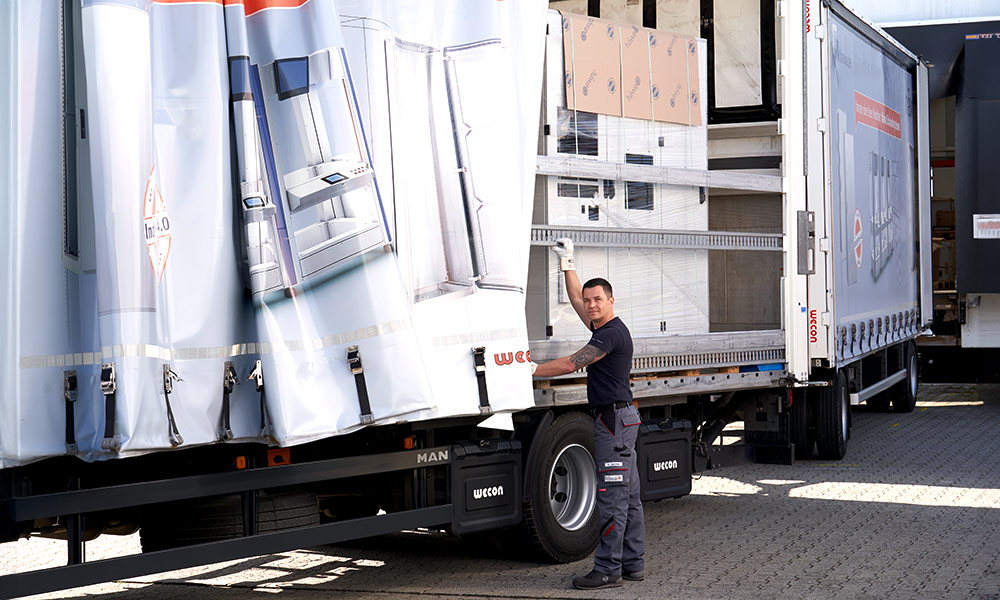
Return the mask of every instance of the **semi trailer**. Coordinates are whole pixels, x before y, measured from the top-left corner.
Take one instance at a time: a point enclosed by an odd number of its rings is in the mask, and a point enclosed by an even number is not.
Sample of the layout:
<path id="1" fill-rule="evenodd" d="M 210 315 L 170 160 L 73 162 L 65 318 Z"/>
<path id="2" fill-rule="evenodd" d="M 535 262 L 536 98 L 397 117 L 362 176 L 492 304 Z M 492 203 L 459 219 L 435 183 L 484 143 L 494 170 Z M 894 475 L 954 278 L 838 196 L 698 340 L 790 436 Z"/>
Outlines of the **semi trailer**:
<path id="1" fill-rule="evenodd" d="M 644 502 L 681 497 L 691 490 L 691 472 L 747 462 L 844 457 L 853 404 L 913 411 L 917 378 L 913 339 L 931 322 L 927 69 L 911 52 L 841 3 L 748 2 L 743 10 L 692 2 L 630 4 L 615 2 L 482 3 L 241 2 L 48 1 L 0 3 L 3 43 L 0 171 L 6 207 L 0 448 L 0 540 L 43 535 L 67 540 L 67 566 L 0 575 L 0 597 L 15 597 L 223 560 L 425 527 L 534 550 L 541 559 L 572 562 L 590 554 L 597 540 L 592 429 L 582 373 L 532 381 L 528 363 L 565 355 L 586 343 L 586 332 L 574 326 L 549 247 L 562 237 L 574 239 L 580 273 L 613 281 L 619 314 L 634 331 L 633 397 L 644 418 L 638 448 Z M 143 554 L 87 562 L 86 540 L 139 531 Z"/>

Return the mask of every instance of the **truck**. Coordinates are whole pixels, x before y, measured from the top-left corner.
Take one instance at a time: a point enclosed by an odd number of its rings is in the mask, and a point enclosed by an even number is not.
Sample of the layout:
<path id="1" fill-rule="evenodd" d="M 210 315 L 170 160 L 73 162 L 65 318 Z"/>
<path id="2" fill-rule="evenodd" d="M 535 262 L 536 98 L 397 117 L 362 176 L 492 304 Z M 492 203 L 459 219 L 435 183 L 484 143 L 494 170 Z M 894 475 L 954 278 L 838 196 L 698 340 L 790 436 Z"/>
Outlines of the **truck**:
<path id="1" fill-rule="evenodd" d="M 918 378 L 914 339 L 931 321 L 927 67 L 901 44 L 839 2 L 749 2 L 739 10 L 697 2 L 593 3 L 462 3 L 428 10 L 406 3 L 44 1 L 0 3 L 3 28 L 2 165 L 6 211 L 0 412 L 0 541 L 40 535 L 67 540 L 67 566 L 0 575 L 0 597 L 16 597 L 231 559 L 424 527 L 532 551 L 549 561 L 577 561 L 593 551 L 598 534 L 592 428 L 582 373 L 533 382 L 528 364 L 564 355 L 587 343 L 586 331 L 572 321 L 550 248 L 560 237 L 574 239 L 580 272 L 614 282 L 618 313 L 634 332 L 633 397 L 643 418 L 637 449 L 643 501 L 683 497 L 691 488 L 691 472 L 743 463 L 842 458 L 847 450 L 852 405 L 913 411 Z M 86 540 L 139 531 L 143 553 L 87 562 Z"/>

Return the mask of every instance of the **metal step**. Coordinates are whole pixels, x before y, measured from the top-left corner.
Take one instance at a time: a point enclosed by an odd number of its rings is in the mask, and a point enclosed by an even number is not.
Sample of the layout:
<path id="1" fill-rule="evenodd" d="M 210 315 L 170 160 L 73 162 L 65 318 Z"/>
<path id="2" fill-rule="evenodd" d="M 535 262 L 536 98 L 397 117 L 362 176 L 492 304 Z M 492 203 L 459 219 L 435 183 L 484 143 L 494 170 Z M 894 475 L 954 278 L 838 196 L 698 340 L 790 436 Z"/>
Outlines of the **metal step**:
<path id="1" fill-rule="evenodd" d="M 715 373 L 709 374 L 645 379 L 631 382 L 633 398 L 639 400 L 663 397 L 681 397 L 691 394 L 707 394 L 756 388 L 771 388 L 781 386 L 788 375 L 787 371 L 783 369 L 776 371 L 769 371 L 734 373 Z M 558 405 L 582 404 L 587 402 L 586 385 L 564 385 L 534 390 L 535 407 L 550 407 Z"/>
<path id="2" fill-rule="evenodd" d="M 783 330 L 764 330 L 760 331 L 725 332 L 703 334 L 634 336 L 632 373 L 654 373 L 674 370 L 712 368 L 783 363 L 785 359 L 785 335 Z M 570 340 L 547 340 L 529 341 L 532 361 L 538 363 L 573 354 L 587 343 L 587 339 Z M 579 377 L 571 373 L 563 378 Z"/>

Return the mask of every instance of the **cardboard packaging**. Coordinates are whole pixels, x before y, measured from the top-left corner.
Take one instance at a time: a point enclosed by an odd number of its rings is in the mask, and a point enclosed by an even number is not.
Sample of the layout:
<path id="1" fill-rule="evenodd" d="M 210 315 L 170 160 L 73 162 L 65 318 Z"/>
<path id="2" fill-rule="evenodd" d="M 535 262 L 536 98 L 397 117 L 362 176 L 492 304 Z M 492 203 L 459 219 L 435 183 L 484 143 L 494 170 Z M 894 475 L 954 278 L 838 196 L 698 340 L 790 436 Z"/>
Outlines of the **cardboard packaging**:
<path id="1" fill-rule="evenodd" d="M 617 24 L 607 20 L 564 13 L 562 14 L 564 49 L 565 56 L 572 58 L 566 62 L 567 109 L 576 110 L 616 116 L 622 116 L 620 28 Z"/>

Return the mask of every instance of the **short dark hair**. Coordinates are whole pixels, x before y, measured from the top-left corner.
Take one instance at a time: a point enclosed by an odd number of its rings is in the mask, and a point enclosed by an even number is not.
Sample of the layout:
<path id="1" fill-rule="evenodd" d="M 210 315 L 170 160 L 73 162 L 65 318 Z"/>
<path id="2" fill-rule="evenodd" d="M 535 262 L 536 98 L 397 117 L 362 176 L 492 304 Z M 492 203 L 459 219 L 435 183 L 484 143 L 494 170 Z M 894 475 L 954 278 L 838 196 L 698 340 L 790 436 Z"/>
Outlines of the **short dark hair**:
<path id="1" fill-rule="evenodd" d="M 583 286 L 583 290 L 584 290 L 600 286 L 609 298 L 613 298 L 613 292 L 611 284 L 606 279 L 600 278 L 594 278 L 587 281 Z"/>

